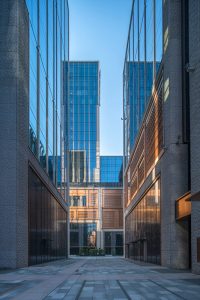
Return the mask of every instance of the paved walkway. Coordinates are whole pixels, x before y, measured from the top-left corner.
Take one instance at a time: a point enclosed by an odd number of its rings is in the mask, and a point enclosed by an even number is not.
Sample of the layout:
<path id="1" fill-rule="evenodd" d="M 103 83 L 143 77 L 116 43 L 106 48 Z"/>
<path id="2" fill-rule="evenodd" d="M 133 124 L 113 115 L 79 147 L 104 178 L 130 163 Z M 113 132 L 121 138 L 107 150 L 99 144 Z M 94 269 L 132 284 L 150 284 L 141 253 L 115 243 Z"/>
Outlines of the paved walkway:
<path id="1" fill-rule="evenodd" d="M 42 299 L 47 300 L 59 299 L 68 300 L 81 300 L 100 299 L 104 300 L 119 299 L 131 299 L 136 300 L 151 299 L 155 300 L 160 299 L 165 300 L 184 299 L 193 300 L 200 299 L 200 276 L 192 274 L 188 272 L 179 271 L 153 265 L 136 264 L 121 258 L 72 258 L 66 261 L 59 261 L 32 267 L 20 269 L 10 272 L 0 271 L 0 299 L 33 300 L 38 300 Z"/>

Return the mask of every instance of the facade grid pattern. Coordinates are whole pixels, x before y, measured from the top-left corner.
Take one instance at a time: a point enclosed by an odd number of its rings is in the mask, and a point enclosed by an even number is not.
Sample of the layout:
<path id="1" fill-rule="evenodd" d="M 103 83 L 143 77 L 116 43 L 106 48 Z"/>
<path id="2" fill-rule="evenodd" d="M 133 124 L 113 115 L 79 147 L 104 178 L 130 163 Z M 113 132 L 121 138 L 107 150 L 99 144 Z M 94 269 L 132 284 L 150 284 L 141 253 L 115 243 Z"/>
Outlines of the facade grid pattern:
<path id="1" fill-rule="evenodd" d="M 158 194 L 159 187 L 159 183 L 154 186 L 139 202 L 135 203 L 139 191 L 146 179 L 151 169 L 159 158 L 163 144 L 162 110 L 163 92 L 162 68 L 160 67 L 163 53 L 163 0 L 137 0 L 133 2 L 125 57 L 123 79 L 123 99 L 124 157 L 123 166 L 125 218 L 126 256 L 135 259 L 143 260 L 156 263 L 160 263 L 160 259 L 161 251 L 159 242 L 160 238 L 160 220 L 155 212 L 160 211 L 160 200 L 159 196 L 153 197 L 153 193 Z M 133 207 L 132 212 L 129 212 L 130 207 Z"/>
<path id="2" fill-rule="evenodd" d="M 38 159 L 42 167 L 46 172 L 54 184 L 64 196 L 65 189 L 64 184 L 67 180 L 66 171 L 66 161 L 64 155 L 66 146 L 64 142 L 64 129 L 62 92 L 65 73 L 63 73 L 63 61 L 68 61 L 69 57 L 69 28 L 68 24 L 69 20 L 68 0 L 57 1 L 49 0 L 26 0 L 26 3 L 29 15 L 29 33 L 30 37 L 29 48 L 30 57 L 29 104 L 29 147 Z"/>
<path id="3" fill-rule="evenodd" d="M 99 153 L 99 108 L 100 104 L 99 97 L 99 62 L 70 62 L 65 71 L 68 75 L 69 79 L 69 86 L 66 86 L 67 92 L 66 94 L 69 95 L 69 99 L 66 99 L 67 103 L 66 107 L 68 135 L 69 153 L 69 180 L 70 184 L 92 183 L 99 182 L 99 166 L 100 162 Z"/>
<path id="4" fill-rule="evenodd" d="M 160 218 L 160 181 L 158 180 L 150 189 L 147 193 L 136 206 L 132 211 L 126 218 L 126 256 L 133 259 L 140 260 L 153 263 L 160 264 L 161 250 L 161 238 L 160 233 L 161 229 Z"/>
<path id="5" fill-rule="evenodd" d="M 118 183 L 122 185 L 122 171 L 123 157 L 121 156 L 100 156 L 100 181 L 102 186 L 105 183 L 111 184 L 112 183 Z"/>
<path id="6" fill-rule="evenodd" d="M 58 259 L 65 259 L 67 256 L 67 213 L 57 201 L 55 197 L 54 197 L 43 183 L 38 177 L 36 173 L 29 167 L 29 196 L 28 194 L 29 202 L 29 265 L 39 264 Z"/>
<path id="7" fill-rule="evenodd" d="M 133 2 L 128 38 L 124 64 L 123 83 L 124 96 L 123 103 L 124 136 L 124 169 L 128 162 L 136 140 L 146 107 L 149 101 L 149 99 L 162 57 L 162 0 L 147 0 L 141 1 L 137 0 Z"/>

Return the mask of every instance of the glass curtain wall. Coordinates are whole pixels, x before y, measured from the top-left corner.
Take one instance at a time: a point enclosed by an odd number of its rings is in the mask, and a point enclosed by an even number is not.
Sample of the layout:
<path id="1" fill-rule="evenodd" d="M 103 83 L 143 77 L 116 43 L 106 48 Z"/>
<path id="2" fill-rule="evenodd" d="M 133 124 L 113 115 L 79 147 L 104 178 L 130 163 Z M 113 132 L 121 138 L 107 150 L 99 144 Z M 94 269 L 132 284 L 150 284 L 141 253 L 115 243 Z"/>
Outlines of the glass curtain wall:
<path id="1" fill-rule="evenodd" d="M 70 184 L 95 182 L 99 182 L 99 107 L 99 62 L 69 62 L 69 91 L 66 93 L 69 94 L 69 99 L 66 99 L 67 103 L 67 116 L 68 122 L 67 124 L 69 140 L 69 163 L 70 167 L 69 178 Z M 66 67 L 66 73 L 68 73 L 68 64 Z M 67 90 L 68 86 L 66 86 Z"/>
<path id="2" fill-rule="evenodd" d="M 100 180 L 101 184 L 106 184 L 110 186 L 113 184 L 116 185 L 122 185 L 122 171 L 123 157 L 121 156 L 100 156 Z"/>
<path id="3" fill-rule="evenodd" d="M 119 256 L 123 255 L 123 232 L 112 231 L 104 232 L 104 244 L 105 254 L 108 255 Z"/>
<path id="4" fill-rule="evenodd" d="M 55 198 L 46 187 L 33 170 L 29 168 L 29 227 L 29 265 L 39 264 L 53 260 L 66 258 L 67 254 L 67 214 L 64 208 L 57 202 Z"/>
<path id="5" fill-rule="evenodd" d="M 125 240 L 126 248 L 126 257 L 134 259 L 153 263 L 160 264 L 161 239 L 160 228 L 160 180 L 158 180 L 150 189 L 128 216 L 127 216 L 125 221 L 126 225 L 126 236 L 125 234 L 126 242 Z"/>
<path id="6" fill-rule="evenodd" d="M 133 3 L 128 38 L 125 58 L 123 80 L 124 97 L 123 102 L 124 135 L 124 168 L 127 164 L 137 136 L 149 98 L 151 94 L 153 85 L 157 74 L 162 57 L 162 8 L 162 0 L 135 0 Z"/>
<path id="7" fill-rule="evenodd" d="M 97 227 L 96 223 L 70 223 L 70 254 L 72 255 L 76 255 L 80 254 L 80 251 L 87 248 L 96 248 L 97 231 Z"/>
<path id="8" fill-rule="evenodd" d="M 63 109 L 62 92 L 64 77 L 62 70 L 62 62 L 69 60 L 69 31 L 68 25 L 69 19 L 68 0 L 26 0 L 27 8 L 29 13 L 30 55 L 30 93 L 29 97 L 30 101 L 29 110 L 29 147 L 38 159 L 42 167 L 47 173 L 54 184 L 62 192 L 64 189 L 64 183 L 66 179 L 64 152 L 64 130 L 62 113 Z"/>

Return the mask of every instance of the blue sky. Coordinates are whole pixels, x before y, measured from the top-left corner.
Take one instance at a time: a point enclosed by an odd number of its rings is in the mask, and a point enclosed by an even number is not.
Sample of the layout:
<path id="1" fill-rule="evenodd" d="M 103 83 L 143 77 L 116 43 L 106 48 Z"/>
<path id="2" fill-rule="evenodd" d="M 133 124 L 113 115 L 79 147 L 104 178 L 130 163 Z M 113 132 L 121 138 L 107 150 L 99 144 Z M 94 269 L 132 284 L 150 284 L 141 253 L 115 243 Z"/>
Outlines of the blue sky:
<path id="1" fill-rule="evenodd" d="M 101 155 L 120 155 L 123 151 L 123 139 L 122 135 L 123 131 L 121 118 L 122 114 L 123 85 L 122 78 L 126 44 L 131 11 L 132 0 L 69 0 L 70 20 L 70 60 L 99 60 L 101 72 L 101 96 L 100 119 L 100 143 Z"/>

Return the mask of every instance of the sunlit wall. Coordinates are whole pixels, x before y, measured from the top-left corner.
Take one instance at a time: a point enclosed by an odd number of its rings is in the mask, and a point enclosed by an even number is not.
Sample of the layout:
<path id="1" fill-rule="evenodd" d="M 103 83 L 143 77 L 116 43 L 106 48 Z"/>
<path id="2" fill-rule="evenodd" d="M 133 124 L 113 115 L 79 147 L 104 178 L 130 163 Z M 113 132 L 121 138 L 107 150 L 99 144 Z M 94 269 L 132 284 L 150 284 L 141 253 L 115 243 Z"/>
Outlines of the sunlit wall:
<path id="1" fill-rule="evenodd" d="M 124 149 L 125 161 L 124 168 L 129 161 L 130 154 L 133 149 L 136 138 L 143 118 L 143 115 L 151 93 L 153 84 L 162 58 L 162 0 L 143 0 L 145 1 L 135 0 L 133 3 L 129 31 L 125 57 L 123 78 L 124 82 L 123 116 L 124 122 Z"/>
<path id="2" fill-rule="evenodd" d="M 160 264 L 161 245 L 161 241 L 160 232 L 161 228 L 160 221 L 160 181 L 158 180 L 150 189 L 146 194 L 126 218 L 126 242 L 126 256 L 133 259 Z"/>

